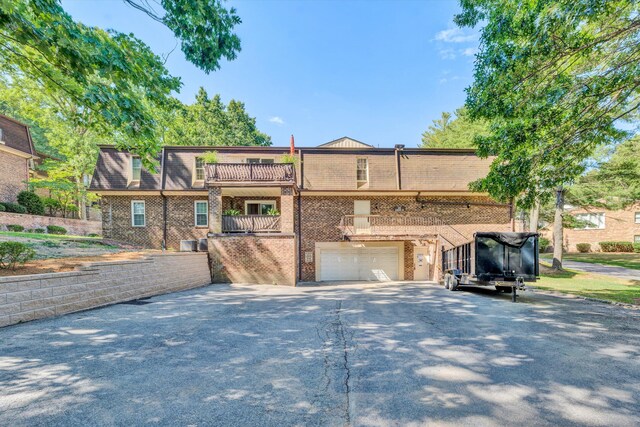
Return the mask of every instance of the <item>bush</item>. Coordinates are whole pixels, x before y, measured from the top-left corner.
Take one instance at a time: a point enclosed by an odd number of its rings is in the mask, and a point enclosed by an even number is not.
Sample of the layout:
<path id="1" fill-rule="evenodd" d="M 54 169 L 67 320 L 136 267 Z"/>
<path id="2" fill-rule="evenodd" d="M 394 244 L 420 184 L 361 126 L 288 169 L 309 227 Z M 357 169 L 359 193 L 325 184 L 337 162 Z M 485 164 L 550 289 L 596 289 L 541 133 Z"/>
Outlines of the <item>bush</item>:
<path id="1" fill-rule="evenodd" d="M 51 234 L 62 235 L 66 234 L 67 232 L 67 230 L 63 227 L 55 225 L 48 225 L 47 228 L 47 233 Z"/>
<path id="2" fill-rule="evenodd" d="M 634 243 L 633 246 L 634 252 L 636 253 L 640 253 L 640 243 Z"/>
<path id="3" fill-rule="evenodd" d="M 36 193 L 28 191 L 23 191 L 18 194 L 17 200 L 20 205 L 24 206 L 29 214 L 38 215 L 44 215 L 45 209 L 44 205 L 40 197 Z"/>
<path id="4" fill-rule="evenodd" d="M 599 242 L 599 245 L 602 252 L 634 252 L 634 247 L 631 242 L 617 241 L 606 241 L 604 242 Z"/>
<path id="5" fill-rule="evenodd" d="M 12 232 L 20 232 L 24 231 L 24 227 L 20 225 L 10 224 L 8 226 L 7 224 L 7 229 Z"/>
<path id="6" fill-rule="evenodd" d="M 539 248 L 539 252 L 541 253 L 546 252 L 550 244 L 550 243 L 549 239 L 542 237 L 540 237 L 538 241 Z"/>
<path id="7" fill-rule="evenodd" d="M 241 212 L 239 210 L 235 209 L 228 209 L 223 212 L 223 215 L 230 216 L 236 216 L 241 215 Z"/>
<path id="8" fill-rule="evenodd" d="M 0 242 L 0 269 L 15 269 L 17 265 L 21 265 L 35 257 L 35 251 L 23 243 L 19 242 L 8 241 L 6 242 Z"/>
<path id="9" fill-rule="evenodd" d="M 16 203 L 4 203 L 4 206 L 7 212 L 23 214 L 28 212 L 27 211 L 25 207 Z"/>
<path id="10" fill-rule="evenodd" d="M 590 252 L 591 248 L 591 245 L 588 243 L 578 243 L 577 245 L 576 243 L 576 247 L 579 253 L 586 253 Z"/>
<path id="11" fill-rule="evenodd" d="M 0 204 L 0 212 L 2 212 L 6 211 L 6 209 L 4 205 L 2 204 Z"/>
<path id="12" fill-rule="evenodd" d="M 97 233 L 90 233 L 86 236 L 91 237 L 98 237 L 101 236 Z"/>
<path id="13" fill-rule="evenodd" d="M 216 151 L 208 151 L 203 153 L 198 157 L 203 160 L 205 164 L 214 164 L 218 163 L 218 152 Z"/>
<path id="14" fill-rule="evenodd" d="M 43 204 L 46 209 L 49 209 L 49 213 L 52 214 L 56 214 L 54 213 L 62 208 L 62 206 L 61 202 L 56 199 L 50 197 L 46 197 L 42 199 Z"/>
<path id="15" fill-rule="evenodd" d="M 45 229 L 41 228 L 36 228 L 32 230 L 30 230 L 34 233 L 40 234 L 44 234 L 46 231 Z"/>

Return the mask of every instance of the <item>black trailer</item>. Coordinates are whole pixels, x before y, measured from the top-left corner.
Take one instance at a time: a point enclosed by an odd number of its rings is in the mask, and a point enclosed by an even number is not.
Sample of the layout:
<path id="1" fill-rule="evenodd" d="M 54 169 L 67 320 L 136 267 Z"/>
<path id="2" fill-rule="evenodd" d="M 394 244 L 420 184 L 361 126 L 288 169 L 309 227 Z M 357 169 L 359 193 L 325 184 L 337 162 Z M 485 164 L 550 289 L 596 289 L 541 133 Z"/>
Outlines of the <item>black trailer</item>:
<path id="1" fill-rule="evenodd" d="M 539 262 L 538 233 L 492 232 L 476 232 L 471 242 L 442 251 L 442 270 L 444 274 L 444 287 L 450 290 L 455 290 L 460 286 L 470 285 L 475 286 L 495 286 L 497 290 L 512 293 L 512 300 L 516 301 L 516 289 L 524 289 L 524 282 L 535 282 L 539 276 Z"/>

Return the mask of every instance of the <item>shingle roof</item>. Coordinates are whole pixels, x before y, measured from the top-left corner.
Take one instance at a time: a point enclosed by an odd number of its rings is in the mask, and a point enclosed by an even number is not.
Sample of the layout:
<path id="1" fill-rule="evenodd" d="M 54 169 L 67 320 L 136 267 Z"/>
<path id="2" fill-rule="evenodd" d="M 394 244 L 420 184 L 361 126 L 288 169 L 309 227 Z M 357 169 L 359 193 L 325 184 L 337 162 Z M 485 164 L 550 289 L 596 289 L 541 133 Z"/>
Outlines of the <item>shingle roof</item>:
<path id="1" fill-rule="evenodd" d="M 36 156 L 28 126 L 10 117 L 0 114 L 0 129 L 2 129 L 2 145 L 9 148 L 23 152 L 32 156 Z"/>

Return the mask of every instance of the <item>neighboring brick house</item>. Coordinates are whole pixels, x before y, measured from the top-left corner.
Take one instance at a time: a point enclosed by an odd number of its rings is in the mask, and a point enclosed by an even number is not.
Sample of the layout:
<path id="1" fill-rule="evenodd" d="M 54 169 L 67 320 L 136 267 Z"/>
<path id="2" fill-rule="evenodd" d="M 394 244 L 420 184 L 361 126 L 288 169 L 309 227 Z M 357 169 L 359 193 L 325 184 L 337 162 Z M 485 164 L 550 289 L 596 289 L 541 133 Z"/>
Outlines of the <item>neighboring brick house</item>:
<path id="1" fill-rule="evenodd" d="M 577 252 L 576 244 L 581 243 L 590 243 L 592 251 L 600 251 L 599 242 L 608 241 L 622 241 L 640 243 L 640 201 L 639 201 L 623 209 L 617 210 L 609 210 L 601 208 L 568 208 L 567 212 L 579 219 L 592 224 L 583 228 L 569 229 L 563 229 L 564 247 L 567 252 Z M 545 229 L 541 233 L 546 237 L 552 240 L 552 231 L 549 229 Z"/>
<path id="2" fill-rule="evenodd" d="M 513 229 L 512 206 L 495 202 L 485 194 L 469 192 L 467 184 L 487 174 L 490 160 L 478 158 L 471 149 L 440 149 L 376 148 L 349 138 L 342 138 L 320 146 L 294 149 L 296 164 L 279 163 L 289 147 L 163 147 L 156 173 L 144 169 L 137 158 L 108 146 L 102 146 L 90 189 L 102 197 L 103 232 L 106 237 L 151 247 L 177 249 L 181 240 L 207 238 L 214 281 L 293 284 L 299 281 L 354 280 L 433 280 L 439 277 L 440 247 L 469 241 L 476 230 L 508 231 Z M 214 148 L 218 153 L 218 163 L 204 166 L 197 156 Z"/>
<path id="3" fill-rule="evenodd" d="M 33 168 L 33 160 L 36 156 L 35 151 L 29 130 L 27 125 L 4 115 L 0 114 L 0 202 L 16 202 L 17 195 L 22 191 L 27 189 L 31 169 Z"/>

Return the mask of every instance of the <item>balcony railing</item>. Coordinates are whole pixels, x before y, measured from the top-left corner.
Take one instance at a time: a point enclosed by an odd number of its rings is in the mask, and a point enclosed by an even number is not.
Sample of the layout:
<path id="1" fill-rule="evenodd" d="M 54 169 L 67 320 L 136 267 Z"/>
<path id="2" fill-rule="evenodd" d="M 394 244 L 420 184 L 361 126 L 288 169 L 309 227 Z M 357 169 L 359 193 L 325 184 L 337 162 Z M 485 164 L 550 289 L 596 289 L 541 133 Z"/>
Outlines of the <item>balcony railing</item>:
<path id="1" fill-rule="evenodd" d="M 222 233 L 243 233 L 266 232 L 280 232 L 280 216 L 272 215 L 222 215 Z"/>
<path id="2" fill-rule="evenodd" d="M 263 182 L 286 183 L 295 183 L 295 169 L 293 164 L 279 163 L 268 164 L 248 163 L 218 163 L 205 165 L 206 179 L 206 183 L 235 182 Z"/>
<path id="3" fill-rule="evenodd" d="M 373 237 L 378 236 L 438 236 L 442 238 L 451 245 L 456 245 L 468 242 L 470 238 L 464 235 L 437 217 L 386 216 L 378 215 L 347 215 L 342 217 L 339 227 L 344 238 L 353 238 L 371 236 Z"/>

